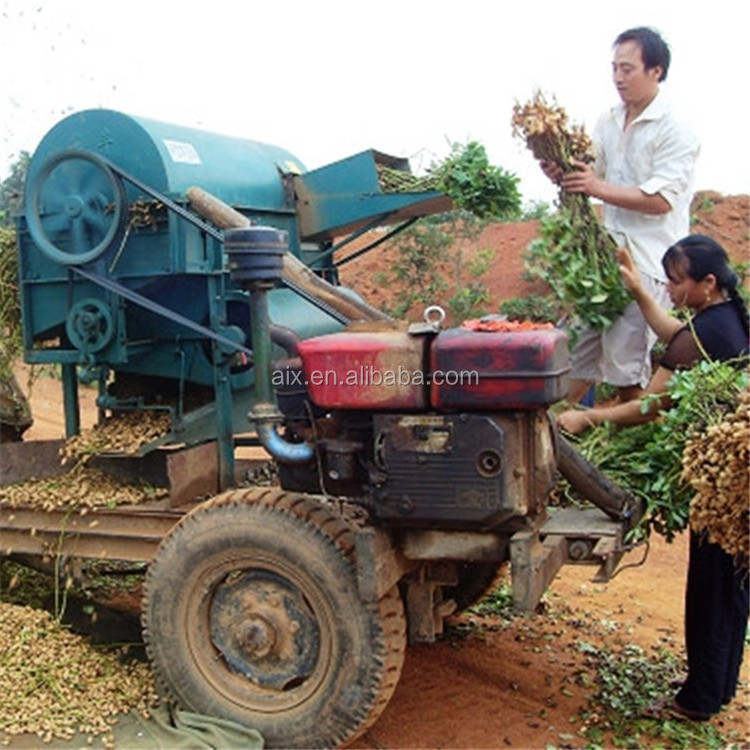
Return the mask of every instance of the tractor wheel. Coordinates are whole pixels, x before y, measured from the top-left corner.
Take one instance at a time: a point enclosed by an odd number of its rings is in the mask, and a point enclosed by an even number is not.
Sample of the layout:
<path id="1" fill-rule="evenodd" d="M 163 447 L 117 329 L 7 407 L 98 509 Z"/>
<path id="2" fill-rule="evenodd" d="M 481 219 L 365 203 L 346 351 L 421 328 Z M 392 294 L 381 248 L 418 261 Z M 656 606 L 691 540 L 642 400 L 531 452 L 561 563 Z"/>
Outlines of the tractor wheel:
<path id="1" fill-rule="evenodd" d="M 396 588 L 377 603 L 363 603 L 358 592 L 354 554 L 354 533 L 339 515 L 313 498 L 266 487 L 226 492 L 192 511 L 164 538 L 149 569 L 144 592 L 143 620 L 144 636 L 157 678 L 177 704 L 195 712 L 231 720 L 260 731 L 267 747 L 335 747 L 356 737 L 376 720 L 393 693 L 402 668 L 406 640 L 404 610 Z"/>
<path id="2" fill-rule="evenodd" d="M 448 586 L 443 589 L 443 599 L 452 599 L 457 603 L 456 612 L 464 611 L 479 601 L 490 591 L 494 584 L 502 564 L 497 562 L 477 562 L 471 563 L 467 562 L 462 564 L 459 568 L 458 583 L 454 586 Z"/>

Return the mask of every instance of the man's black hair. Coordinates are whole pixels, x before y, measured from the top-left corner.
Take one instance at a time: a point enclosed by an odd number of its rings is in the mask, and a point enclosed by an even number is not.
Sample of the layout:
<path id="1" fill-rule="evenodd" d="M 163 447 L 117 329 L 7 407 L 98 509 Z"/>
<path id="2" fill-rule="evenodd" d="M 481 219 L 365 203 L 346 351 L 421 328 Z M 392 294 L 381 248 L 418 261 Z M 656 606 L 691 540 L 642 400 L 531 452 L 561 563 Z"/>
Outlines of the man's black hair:
<path id="1" fill-rule="evenodd" d="M 625 31 L 618 35 L 614 43 L 615 46 L 629 41 L 634 41 L 639 45 L 645 69 L 649 70 L 659 66 L 663 69 L 658 82 L 666 80 L 671 58 L 669 47 L 659 33 L 649 27 L 636 27 Z"/>

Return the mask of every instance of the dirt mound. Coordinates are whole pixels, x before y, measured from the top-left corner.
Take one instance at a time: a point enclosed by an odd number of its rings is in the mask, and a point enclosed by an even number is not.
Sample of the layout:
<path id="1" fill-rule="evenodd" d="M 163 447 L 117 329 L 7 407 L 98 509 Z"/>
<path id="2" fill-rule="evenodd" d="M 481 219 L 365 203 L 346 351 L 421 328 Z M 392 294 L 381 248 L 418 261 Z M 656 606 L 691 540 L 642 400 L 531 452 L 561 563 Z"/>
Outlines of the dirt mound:
<path id="1" fill-rule="evenodd" d="M 531 282 L 523 278 L 523 255 L 530 242 L 538 237 L 539 221 L 489 224 L 475 241 L 462 240 L 461 248 L 466 264 L 482 249 L 492 250 L 493 258 L 490 268 L 481 278 L 490 295 L 489 312 L 496 312 L 500 301 L 532 294 L 544 294 L 548 291 L 546 285 L 538 280 Z M 723 245 L 734 262 L 740 264 L 750 264 L 750 195 L 727 196 L 711 191 L 696 193 L 692 204 L 693 232 L 710 235 Z M 392 302 L 394 289 L 382 283 L 382 275 L 392 268 L 398 256 L 397 239 L 392 239 L 340 266 L 340 278 L 342 283 L 353 288 L 372 304 L 380 308 Z M 352 255 L 381 236 L 376 230 L 352 242 L 343 256 Z M 444 304 L 442 299 L 435 299 L 434 304 Z M 415 309 L 409 318 L 419 314 Z M 745 281 L 750 290 L 750 278 Z"/>

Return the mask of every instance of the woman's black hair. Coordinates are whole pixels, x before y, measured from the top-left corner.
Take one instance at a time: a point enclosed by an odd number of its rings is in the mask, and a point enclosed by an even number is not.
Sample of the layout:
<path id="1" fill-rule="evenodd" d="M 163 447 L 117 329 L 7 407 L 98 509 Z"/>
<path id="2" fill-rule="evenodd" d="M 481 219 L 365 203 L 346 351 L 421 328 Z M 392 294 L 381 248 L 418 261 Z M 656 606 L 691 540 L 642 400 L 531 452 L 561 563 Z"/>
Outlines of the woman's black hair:
<path id="1" fill-rule="evenodd" d="M 739 278 L 731 265 L 727 254 L 723 247 L 713 238 L 699 234 L 692 234 L 680 240 L 668 249 L 662 259 L 662 266 L 669 277 L 669 268 L 679 267 L 684 270 L 688 277 L 695 281 L 701 281 L 711 273 L 716 279 L 718 288 L 726 293 L 728 299 L 736 308 L 746 334 L 750 335 L 750 318 L 747 307 L 739 292 Z"/>

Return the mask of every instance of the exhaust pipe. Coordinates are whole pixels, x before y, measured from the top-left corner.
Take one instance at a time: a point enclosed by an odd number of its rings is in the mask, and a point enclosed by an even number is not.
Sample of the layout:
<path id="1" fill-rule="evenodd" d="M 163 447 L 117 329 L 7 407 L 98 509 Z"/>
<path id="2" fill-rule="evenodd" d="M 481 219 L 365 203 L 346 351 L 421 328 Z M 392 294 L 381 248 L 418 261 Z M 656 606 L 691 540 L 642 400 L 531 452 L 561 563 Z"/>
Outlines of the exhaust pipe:
<path id="1" fill-rule="evenodd" d="M 241 228 L 227 229 L 224 234 L 224 245 L 228 260 L 231 278 L 250 293 L 250 327 L 254 374 L 255 403 L 247 418 L 254 422 L 260 443 L 279 463 L 303 463 L 314 457 L 313 447 L 305 443 L 289 443 L 278 434 L 277 426 L 283 422 L 283 416 L 277 406 L 271 380 L 271 325 L 267 294 L 282 276 L 283 258 L 288 249 L 288 233 L 271 227 L 251 226 Z"/>
<path id="2" fill-rule="evenodd" d="M 603 474 L 600 470 L 581 455 L 566 438 L 558 433 L 557 437 L 558 449 L 558 468 L 563 476 L 573 488 L 616 521 L 626 521 L 632 529 L 641 518 L 644 512 L 643 502 L 625 491 Z"/>

